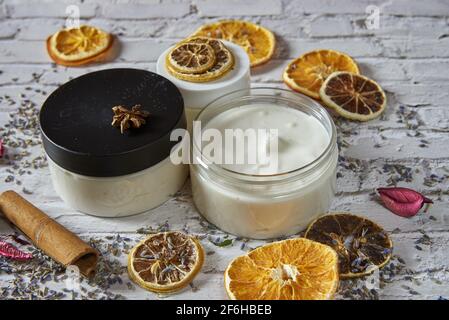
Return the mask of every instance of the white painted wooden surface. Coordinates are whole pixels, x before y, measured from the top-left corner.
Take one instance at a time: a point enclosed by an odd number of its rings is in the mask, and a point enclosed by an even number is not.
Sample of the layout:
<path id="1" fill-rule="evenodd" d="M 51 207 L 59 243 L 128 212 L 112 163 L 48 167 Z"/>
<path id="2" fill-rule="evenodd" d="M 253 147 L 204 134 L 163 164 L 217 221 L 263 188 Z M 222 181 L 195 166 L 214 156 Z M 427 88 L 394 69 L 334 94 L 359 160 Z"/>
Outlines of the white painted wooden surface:
<path id="1" fill-rule="evenodd" d="M 157 57 L 167 46 L 188 35 L 203 23 L 225 17 L 242 18 L 262 24 L 276 32 L 278 48 L 274 59 L 267 64 L 252 70 L 253 84 L 285 87 L 281 81 L 281 72 L 291 58 L 312 49 L 329 48 L 346 52 L 355 58 L 360 65 L 363 73 L 377 80 L 388 92 L 388 107 L 382 118 L 364 124 L 338 120 L 342 160 L 339 165 L 338 192 L 331 210 L 355 212 L 373 219 L 392 232 L 396 254 L 405 261 L 407 272 L 396 276 L 378 291 L 381 299 L 435 299 L 449 296 L 449 213 L 448 209 L 449 191 L 449 72 L 449 1 L 393 0 L 389 1 L 369 0 L 232 0 L 160 0 L 138 1 L 125 0 L 45 1 L 0 0 L 0 98 L 0 127 L 7 123 L 10 114 L 26 99 L 40 105 L 50 92 L 69 79 L 94 70 L 123 66 L 154 70 Z M 140 228 L 156 228 L 167 222 L 170 230 L 183 229 L 201 236 L 211 233 L 211 229 L 200 217 L 192 205 L 189 186 L 161 207 L 137 216 L 119 219 L 104 219 L 88 216 L 71 210 L 54 193 L 47 168 L 37 169 L 20 177 L 21 184 L 4 182 L 12 170 L 17 175 L 20 169 L 0 160 L 0 192 L 11 188 L 23 194 L 23 188 L 32 192 L 27 198 L 62 224 L 83 237 L 110 241 L 111 236 L 130 237 L 132 244 L 144 235 L 135 232 Z M 66 68 L 52 65 L 46 53 L 44 39 L 64 24 L 66 5 L 78 3 L 83 21 L 103 28 L 117 35 L 121 42 L 122 52 L 113 62 L 81 68 Z M 202 242 L 208 253 L 203 271 L 194 281 L 194 286 L 170 297 L 159 297 L 136 287 L 128 288 L 126 270 L 119 275 L 125 283 L 108 286 L 108 292 L 131 298 L 217 299 L 226 298 L 222 283 L 222 273 L 232 258 L 262 243 L 250 240 L 242 250 L 242 240 L 236 240 L 231 247 L 219 248 L 206 238 Z M 377 203 L 374 189 L 392 182 L 392 177 L 399 185 L 417 189 L 436 201 L 427 213 L 422 212 L 410 220 L 395 216 Z M 377 5 L 381 12 L 379 29 L 370 30 L 365 27 L 367 5 Z M 13 277 L 0 270 L 0 287 L 14 287 Z M 16 163 L 20 166 L 43 152 L 39 146 L 32 149 L 32 153 Z M 13 229 L 4 221 L 0 219 L 0 234 L 11 234 Z M 417 243 L 425 232 L 432 240 L 424 245 Z M 51 289 L 60 288 L 61 284 L 50 281 L 44 285 Z M 410 170 L 410 179 L 398 179 L 405 170 Z M 126 254 L 122 254 L 117 260 L 124 266 Z M 108 252 L 103 259 L 110 261 L 116 259 Z M 20 149 L 8 148 L 10 156 Z M 7 95 L 17 103 L 8 103 Z M 31 278 L 24 272 L 25 282 Z"/>

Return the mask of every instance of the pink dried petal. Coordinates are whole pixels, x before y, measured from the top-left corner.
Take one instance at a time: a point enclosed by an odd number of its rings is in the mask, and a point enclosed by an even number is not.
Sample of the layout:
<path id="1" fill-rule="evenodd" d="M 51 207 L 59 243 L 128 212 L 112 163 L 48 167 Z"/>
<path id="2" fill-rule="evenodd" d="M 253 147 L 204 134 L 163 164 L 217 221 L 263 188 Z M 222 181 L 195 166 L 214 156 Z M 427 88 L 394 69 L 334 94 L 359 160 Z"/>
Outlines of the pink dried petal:
<path id="1" fill-rule="evenodd" d="M 0 139 L 0 158 L 2 158 L 4 154 L 5 149 L 3 144 L 3 140 Z"/>
<path id="2" fill-rule="evenodd" d="M 389 210 L 398 215 L 404 217 L 411 217 L 417 214 L 422 207 L 426 203 L 433 203 L 432 200 L 427 198 L 418 192 L 407 188 L 395 187 L 391 188 L 379 188 L 377 189 L 384 204 Z"/>
<path id="3" fill-rule="evenodd" d="M 9 243 L 2 240 L 0 240 L 0 256 L 16 260 L 28 260 L 34 258 L 31 254 L 23 252 L 14 246 Z"/>

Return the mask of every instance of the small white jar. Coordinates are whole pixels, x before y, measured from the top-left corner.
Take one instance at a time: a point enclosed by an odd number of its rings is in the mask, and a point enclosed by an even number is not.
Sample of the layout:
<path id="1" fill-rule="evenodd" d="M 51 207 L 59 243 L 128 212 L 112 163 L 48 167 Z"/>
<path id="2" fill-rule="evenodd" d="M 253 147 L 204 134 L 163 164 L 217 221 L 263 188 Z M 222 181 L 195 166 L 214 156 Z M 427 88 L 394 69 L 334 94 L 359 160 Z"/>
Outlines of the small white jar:
<path id="1" fill-rule="evenodd" d="M 248 173 L 244 170 L 233 169 L 228 166 L 212 163 L 202 152 L 202 143 L 199 136 L 194 135 L 193 144 L 193 162 L 190 166 L 193 196 L 196 207 L 206 219 L 224 231 L 243 237 L 259 239 L 272 238 L 294 234 L 306 228 L 311 221 L 328 211 L 335 192 L 336 184 L 336 171 L 338 155 L 335 126 L 331 118 L 324 108 L 314 101 L 302 95 L 285 90 L 269 88 L 252 88 L 248 94 L 232 93 L 215 100 L 200 113 L 197 120 L 201 122 L 203 130 L 208 127 L 208 123 L 219 124 L 221 119 L 225 119 L 223 123 L 232 123 L 232 113 L 240 108 L 258 104 L 271 105 L 274 113 L 265 115 L 261 126 L 259 121 L 251 122 L 268 129 L 276 127 L 271 121 L 276 118 L 276 108 L 289 108 L 293 111 L 305 114 L 319 124 L 324 134 L 328 135 L 328 141 L 320 154 L 306 164 L 288 171 L 271 174 Z M 243 113 L 239 113 L 239 123 L 246 124 Z M 248 113 L 248 122 L 254 121 L 255 114 Z M 292 157 L 296 156 L 294 150 L 290 150 Z M 296 139 L 306 139 L 305 134 Z"/>
<path id="2" fill-rule="evenodd" d="M 173 130 L 186 128 L 183 100 L 179 90 L 168 80 L 156 74 L 144 70 L 130 69 L 110 69 L 90 73 L 70 81 L 53 92 L 42 106 L 40 117 L 43 144 L 47 157 L 53 185 L 57 193 L 70 207 L 88 214 L 104 217 L 120 217 L 140 213 L 158 206 L 166 201 L 182 187 L 188 175 L 188 165 L 173 164 L 170 158 L 171 152 L 177 152 L 181 145 L 178 141 L 171 141 L 170 135 Z M 121 105 L 130 110 L 136 104 L 151 114 L 140 128 L 130 128 L 122 134 L 120 129 L 111 125 L 113 117 L 112 106 Z"/>
<path id="3" fill-rule="evenodd" d="M 188 165 L 174 165 L 169 157 L 159 163 L 148 168 L 131 174 L 114 177 L 96 177 L 81 175 L 67 170 L 57 165 L 51 158 L 47 156 L 50 171 L 55 191 L 69 206 L 81 212 L 104 217 L 121 217 L 140 213 L 156 207 L 167 201 L 171 197 L 183 186 L 188 174 Z"/>
<path id="4" fill-rule="evenodd" d="M 247 54 L 244 49 L 237 45 L 228 41 L 221 40 L 232 53 L 235 60 L 234 67 L 226 74 L 220 78 L 209 82 L 197 83 L 181 80 L 175 77 L 168 72 L 166 68 L 166 56 L 173 47 L 168 48 L 159 56 L 156 67 L 157 73 L 168 79 L 176 85 L 180 91 L 184 99 L 186 110 L 187 125 L 190 131 L 192 122 L 205 106 L 217 98 L 223 95 L 231 92 L 250 88 L 250 62 Z"/>

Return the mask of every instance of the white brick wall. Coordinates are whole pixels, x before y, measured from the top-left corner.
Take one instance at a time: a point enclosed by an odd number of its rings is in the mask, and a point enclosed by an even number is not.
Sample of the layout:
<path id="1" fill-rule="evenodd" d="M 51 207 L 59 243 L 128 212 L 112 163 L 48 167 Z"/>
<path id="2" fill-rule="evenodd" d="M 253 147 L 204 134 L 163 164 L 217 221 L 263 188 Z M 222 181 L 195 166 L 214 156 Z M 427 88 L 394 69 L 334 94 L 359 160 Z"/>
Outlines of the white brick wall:
<path id="1" fill-rule="evenodd" d="M 60 2 L 62 1 L 40 2 L 29 2 L 31 1 L 23 3 L 6 3 L 6 8 L 8 16 L 14 18 L 42 17 L 57 17 L 61 18 L 66 17 L 66 12 L 67 4 Z M 80 11 L 81 17 L 87 18 L 95 16 L 96 12 L 97 5 L 93 4 L 79 4 Z"/>
<path id="2" fill-rule="evenodd" d="M 105 18 L 120 19 L 137 19 L 160 18 L 177 18 L 189 14 L 190 10 L 190 5 L 187 3 L 175 3 L 151 1 L 149 4 L 113 4 L 102 7 L 102 14 Z"/>
<path id="3" fill-rule="evenodd" d="M 380 1 L 374 0 L 376 1 L 358 0 L 360 1 L 344 0 L 300 0 L 302 1 L 294 0 L 290 0 L 286 6 L 286 11 L 293 15 L 300 15 L 304 13 L 320 14 L 324 13 L 328 15 L 335 14 L 363 14 L 367 5 L 370 4 L 376 4 Z"/>
<path id="4" fill-rule="evenodd" d="M 375 5 L 380 7 L 383 14 L 390 15 L 396 15 L 401 16 L 405 15 L 410 16 L 445 16 L 449 14 L 449 3 L 444 0 L 429 0 L 425 1 L 419 0 L 393 0 L 389 1 L 381 0 L 360 0 L 356 1 L 350 0 L 290 0 L 287 9 L 293 13 L 315 13 L 320 14 L 324 13 L 329 14 L 357 14 L 364 13 L 367 5 Z"/>
<path id="5" fill-rule="evenodd" d="M 17 40 L 40 40 L 44 39 L 50 35 L 60 28 L 64 27 L 65 20 L 60 19 L 34 19 L 28 23 L 23 24 L 20 20 L 13 21 L 14 28 L 16 29 L 17 35 Z"/>
<path id="6" fill-rule="evenodd" d="M 0 22 L 0 39 L 5 39 L 14 37 L 14 36 L 17 32 L 17 28 L 11 23 L 7 21 L 4 21 Z"/>
<path id="7" fill-rule="evenodd" d="M 49 63 L 48 56 L 46 50 L 45 43 L 41 41 L 22 41 L 6 40 L 0 42 L 0 63 Z"/>
<path id="8" fill-rule="evenodd" d="M 274 16 L 282 14 L 282 5 L 281 0 L 230 0 L 226 1 L 218 0 L 197 0 L 195 2 L 199 15 L 205 17 L 239 16 L 259 16 L 272 15 Z"/>
<path id="9" fill-rule="evenodd" d="M 328 38 L 324 39 L 293 39 L 288 41 L 288 54 L 281 57 L 286 58 L 293 58 L 308 51 L 316 49 L 331 49 L 345 52 L 354 57 L 366 57 L 381 56 L 384 51 L 381 44 L 379 42 L 369 38 Z"/>
<path id="10" fill-rule="evenodd" d="M 428 0 L 424 1 L 418 0 L 394 0 L 389 3 L 384 7 L 386 13 L 396 15 L 423 16 L 445 16 L 449 15 L 449 2 L 445 0 Z"/>
<path id="11" fill-rule="evenodd" d="M 143 41 L 142 40 L 138 40 L 122 41 L 122 50 L 119 59 L 123 61 L 134 62 L 147 62 L 156 61 L 160 54 L 169 46 L 173 44 L 173 41 L 165 41 L 152 39 Z"/>
<path id="12" fill-rule="evenodd" d="M 410 72 L 413 76 L 413 80 L 421 82 L 425 81 L 434 82 L 444 82 L 449 81 L 449 73 L 442 70 L 449 70 L 449 60 L 435 59 L 437 60 L 428 60 L 416 61 L 412 63 Z M 443 72 L 434 72 L 437 70 L 441 70 Z"/>
<path id="13" fill-rule="evenodd" d="M 6 9 L 4 5 L 3 6 L 3 2 L 4 1 L 0 2 L 0 19 L 3 19 L 6 15 Z"/>
<path id="14" fill-rule="evenodd" d="M 323 16 L 325 17 L 320 16 L 313 20 L 310 24 L 309 35 L 312 37 L 335 37 L 350 36 L 354 34 L 354 28 L 350 19 L 343 19 L 336 17 L 331 17 Z"/>

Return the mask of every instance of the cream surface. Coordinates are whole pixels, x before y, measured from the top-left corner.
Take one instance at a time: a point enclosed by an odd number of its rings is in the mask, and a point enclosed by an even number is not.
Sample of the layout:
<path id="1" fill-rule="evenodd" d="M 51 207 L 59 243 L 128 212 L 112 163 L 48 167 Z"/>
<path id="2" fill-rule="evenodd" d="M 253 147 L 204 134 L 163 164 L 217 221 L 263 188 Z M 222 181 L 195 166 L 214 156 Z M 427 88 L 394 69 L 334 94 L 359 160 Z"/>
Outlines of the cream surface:
<path id="1" fill-rule="evenodd" d="M 207 124 L 203 130 L 213 128 L 219 130 L 224 138 L 226 129 L 240 129 L 244 130 L 253 129 L 260 133 L 256 135 L 255 143 L 251 143 L 248 137 L 233 135 L 233 143 L 222 143 L 222 155 L 234 153 L 234 159 L 245 159 L 244 163 L 225 163 L 221 165 L 230 170 L 247 174 L 275 174 L 289 172 L 307 165 L 319 157 L 329 144 L 330 138 L 328 133 L 322 124 L 314 117 L 304 112 L 292 108 L 267 104 L 251 104 L 228 110 L 216 116 Z M 277 162 L 270 165 L 265 161 L 263 155 L 276 150 L 272 150 L 273 143 L 272 139 L 277 139 Z M 236 148 L 239 139 L 245 139 L 245 148 Z M 275 129 L 278 135 L 270 133 L 270 129 Z"/>

